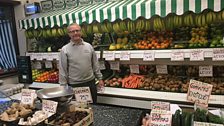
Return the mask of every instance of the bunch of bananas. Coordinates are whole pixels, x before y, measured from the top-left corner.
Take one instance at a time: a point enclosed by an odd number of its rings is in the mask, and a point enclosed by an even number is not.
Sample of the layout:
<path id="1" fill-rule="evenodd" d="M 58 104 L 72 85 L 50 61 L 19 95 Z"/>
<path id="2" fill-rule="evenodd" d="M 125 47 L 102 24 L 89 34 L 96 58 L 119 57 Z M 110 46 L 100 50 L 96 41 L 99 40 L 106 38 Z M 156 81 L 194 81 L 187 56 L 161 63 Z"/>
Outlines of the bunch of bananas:
<path id="1" fill-rule="evenodd" d="M 125 21 L 120 21 L 119 24 L 121 31 L 123 32 L 127 31 L 127 25 Z"/>
<path id="2" fill-rule="evenodd" d="M 154 31 L 165 31 L 165 25 L 164 20 L 159 17 L 155 17 L 153 20 L 153 27 Z"/>
<path id="3" fill-rule="evenodd" d="M 100 24 L 98 23 L 93 23 L 92 26 L 93 24 L 92 28 L 93 26 L 93 33 L 101 33 Z"/>
<path id="4" fill-rule="evenodd" d="M 107 27 L 106 23 L 103 23 L 99 26 L 101 26 L 101 32 L 104 33 L 109 33 L 109 29 Z"/>
<path id="5" fill-rule="evenodd" d="M 169 31 L 172 31 L 174 28 L 174 20 L 173 22 L 174 18 L 170 16 L 168 16 L 164 19 L 166 20 L 165 23 L 165 29 Z"/>
<path id="6" fill-rule="evenodd" d="M 217 20 L 221 22 L 224 22 L 224 10 L 217 13 Z"/>
<path id="7" fill-rule="evenodd" d="M 113 26 L 113 31 L 118 34 L 122 32 L 122 30 L 120 28 L 119 22 L 118 21 L 114 23 Z"/>
<path id="8" fill-rule="evenodd" d="M 150 31 L 151 29 L 151 21 L 149 20 L 145 20 L 145 25 L 144 30 L 146 31 Z"/>
<path id="9" fill-rule="evenodd" d="M 140 32 L 144 30 L 145 24 L 145 20 L 143 19 L 137 19 L 136 22 L 136 32 Z"/>
<path id="10" fill-rule="evenodd" d="M 195 22 L 196 26 L 200 27 L 205 26 L 208 24 L 206 18 L 207 15 L 203 13 L 202 14 L 196 15 L 195 18 Z M 212 22 L 214 17 L 215 20 L 216 19 L 216 15 L 213 16 L 215 17 L 211 16 L 213 17 L 209 17 L 212 18 L 212 19 L 207 20 L 210 21 L 211 20 Z"/>
<path id="11" fill-rule="evenodd" d="M 127 20 L 127 29 L 129 32 L 130 33 L 134 33 L 136 29 L 135 24 L 133 21 L 129 20 Z"/>
<path id="12" fill-rule="evenodd" d="M 208 24 L 212 24 L 210 23 L 216 22 L 218 15 L 216 16 L 215 12 L 210 11 L 210 13 L 209 11 L 206 15 L 206 23 Z M 203 21 L 204 19 L 203 18 L 205 17 L 202 17 Z M 205 22 L 204 20 L 203 23 Z M 202 22 L 202 21 L 201 20 L 201 22 Z M 202 25 L 203 25 L 203 24 L 202 23 Z"/>
<path id="13" fill-rule="evenodd" d="M 180 16 L 175 15 L 173 18 L 175 19 L 173 19 L 174 23 L 174 27 L 177 28 L 181 27 L 183 22 L 182 21 L 182 17 Z"/>
<path id="14" fill-rule="evenodd" d="M 192 13 L 185 15 L 183 18 L 183 22 L 185 26 L 194 26 L 193 14 Z"/>

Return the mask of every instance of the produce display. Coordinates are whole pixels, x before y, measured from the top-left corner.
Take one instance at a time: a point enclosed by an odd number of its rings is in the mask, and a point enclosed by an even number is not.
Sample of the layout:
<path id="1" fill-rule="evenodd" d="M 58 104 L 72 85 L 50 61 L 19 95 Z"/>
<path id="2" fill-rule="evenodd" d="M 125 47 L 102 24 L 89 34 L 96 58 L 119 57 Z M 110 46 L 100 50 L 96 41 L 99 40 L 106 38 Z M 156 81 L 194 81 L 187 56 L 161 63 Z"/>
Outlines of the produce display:
<path id="1" fill-rule="evenodd" d="M 59 70 L 48 70 L 50 71 L 45 70 L 47 71 L 34 69 L 32 71 L 32 75 L 33 81 L 38 82 L 43 82 L 54 83 L 58 83 L 59 78 L 58 71 Z"/>
<path id="2" fill-rule="evenodd" d="M 32 113 L 32 109 L 34 108 L 29 105 L 25 105 L 14 102 L 11 106 L 0 115 L 0 120 L 8 122 L 10 122 L 18 120 L 20 118 L 21 118 L 25 117 L 31 113 Z"/>

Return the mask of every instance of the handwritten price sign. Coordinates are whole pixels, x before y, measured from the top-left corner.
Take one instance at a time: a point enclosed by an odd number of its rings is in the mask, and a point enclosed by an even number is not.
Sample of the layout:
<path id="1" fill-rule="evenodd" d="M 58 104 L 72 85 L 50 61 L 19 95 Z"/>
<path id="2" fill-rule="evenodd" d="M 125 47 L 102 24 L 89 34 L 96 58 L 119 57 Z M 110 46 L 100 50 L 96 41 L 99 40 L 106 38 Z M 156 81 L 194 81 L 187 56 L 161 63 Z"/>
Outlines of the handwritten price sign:
<path id="1" fill-rule="evenodd" d="M 215 61 L 223 61 L 224 59 L 224 49 L 222 48 L 218 48 L 220 49 L 213 49 L 213 56 L 212 60 Z"/>
<path id="2" fill-rule="evenodd" d="M 139 73 L 139 65 L 130 65 L 130 72 L 133 73 Z"/>
<path id="3" fill-rule="evenodd" d="M 126 51 L 121 51 L 120 56 L 120 60 L 127 61 L 131 60 L 130 59 L 130 52 Z"/>
<path id="4" fill-rule="evenodd" d="M 110 63 L 110 69 L 115 70 L 120 70 L 120 65 L 118 61 L 113 61 L 111 62 Z"/>
<path id="5" fill-rule="evenodd" d="M 199 76 L 202 77 L 212 77 L 213 75 L 213 67 L 211 66 L 199 66 Z"/>
<path id="6" fill-rule="evenodd" d="M 181 51 L 172 51 L 171 56 L 171 61 L 184 61 L 184 53 Z"/>
<path id="7" fill-rule="evenodd" d="M 190 56 L 190 61 L 203 61 L 204 59 L 204 51 L 199 49 L 195 49 L 191 51 Z"/>
<path id="8" fill-rule="evenodd" d="M 156 68 L 157 74 L 168 74 L 167 65 L 156 65 Z"/>
<path id="9" fill-rule="evenodd" d="M 55 113 L 56 113 L 58 102 L 56 102 L 48 100 L 42 100 L 42 110 L 46 113 L 48 113 L 48 117 L 54 114 Z"/>
<path id="10" fill-rule="evenodd" d="M 22 89 L 21 98 L 21 103 L 24 104 L 28 104 L 32 106 L 33 106 L 35 98 L 36 98 L 36 94 L 35 90 L 26 89 Z"/>
<path id="11" fill-rule="evenodd" d="M 90 87 L 80 87 L 72 89 L 74 90 L 74 94 L 75 94 L 76 101 L 81 102 L 87 102 L 92 103 L 93 102 L 90 89 L 88 88 Z"/>
<path id="12" fill-rule="evenodd" d="M 151 114 L 151 126 L 171 126 L 172 116 L 173 115 L 169 112 L 165 113 L 157 113 L 152 111 Z"/>
<path id="13" fill-rule="evenodd" d="M 105 53 L 105 60 L 114 61 L 115 59 L 115 52 L 113 51 L 112 52 L 108 52 L 106 53 L 105 51 L 104 55 Z"/>
<path id="14" fill-rule="evenodd" d="M 143 61 L 154 61 L 155 59 L 155 55 L 154 51 L 144 51 L 143 57 Z"/>
<path id="15" fill-rule="evenodd" d="M 187 95 L 187 100 L 195 103 L 201 105 L 206 106 L 208 105 L 209 97 L 210 97 L 213 85 L 209 84 L 194 80 L 190 80 L 190 82 Z"/>
<path id="16" fill-rule="evenodd" d="M 168 102 L 154 101 L 152 101 L 151 104 L 151 109 L 153 110 L 155 110 L 158 111 L 156 110 L 160 111 L 161 110 L 170 111 L 170 103 Z"/>

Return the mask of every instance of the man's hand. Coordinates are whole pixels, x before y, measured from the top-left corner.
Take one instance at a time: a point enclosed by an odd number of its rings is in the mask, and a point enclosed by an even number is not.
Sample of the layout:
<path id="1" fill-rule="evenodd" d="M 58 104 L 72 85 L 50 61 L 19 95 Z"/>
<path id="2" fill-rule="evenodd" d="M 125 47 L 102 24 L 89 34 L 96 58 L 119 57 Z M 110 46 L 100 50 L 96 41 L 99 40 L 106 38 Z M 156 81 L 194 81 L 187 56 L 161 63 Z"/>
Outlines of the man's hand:
<path id="1" fill-rule="evenodd" d="M 99 85 L 100 87 L 104 87 L 104 81 L 103 80 L 99 80 Z"/>

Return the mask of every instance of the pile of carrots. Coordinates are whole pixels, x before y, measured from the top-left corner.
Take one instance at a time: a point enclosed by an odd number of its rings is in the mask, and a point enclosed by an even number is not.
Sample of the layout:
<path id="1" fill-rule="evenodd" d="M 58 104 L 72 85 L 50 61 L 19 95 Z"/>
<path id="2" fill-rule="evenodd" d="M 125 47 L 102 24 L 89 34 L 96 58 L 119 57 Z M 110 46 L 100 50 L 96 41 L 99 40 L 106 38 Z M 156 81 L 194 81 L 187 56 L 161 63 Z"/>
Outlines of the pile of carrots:
<path id="1" fill-rule="evenodd" d="M 142 86 L 139 86 L 143 83 L 144 79 L 144 76 L 140 75 L 132 74 L 131 75 L 122 79 L 122 87 L 127 88 L 139 88 Z"/>

